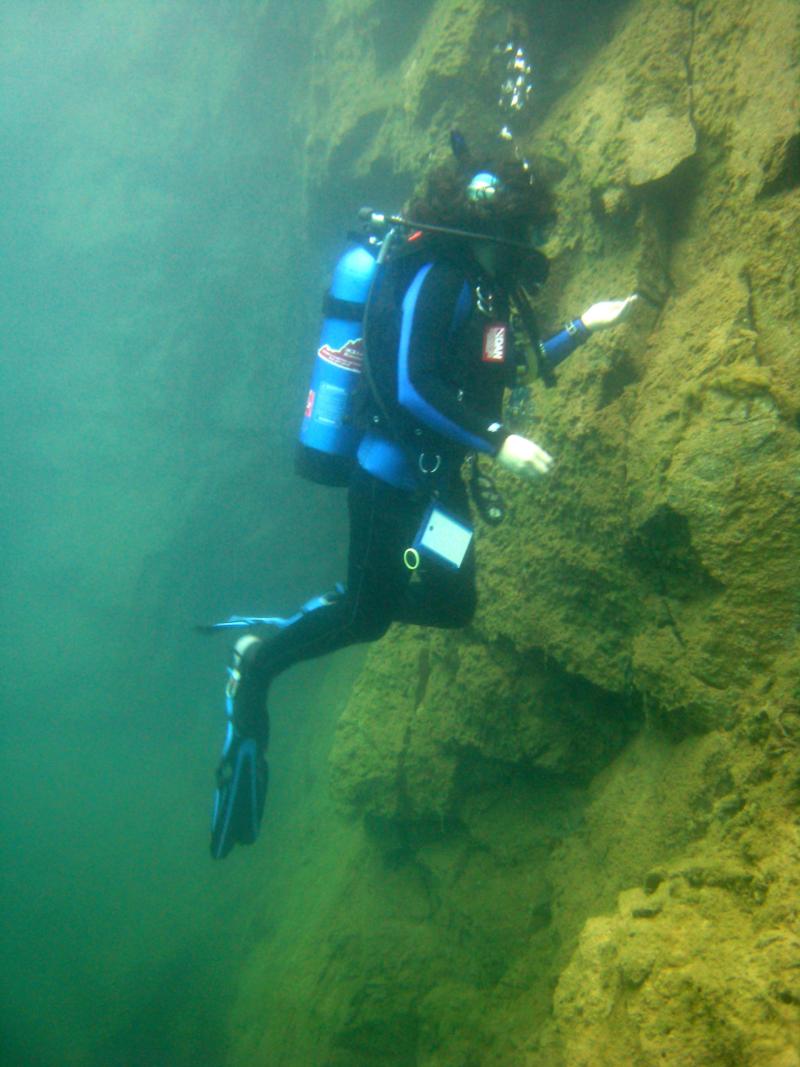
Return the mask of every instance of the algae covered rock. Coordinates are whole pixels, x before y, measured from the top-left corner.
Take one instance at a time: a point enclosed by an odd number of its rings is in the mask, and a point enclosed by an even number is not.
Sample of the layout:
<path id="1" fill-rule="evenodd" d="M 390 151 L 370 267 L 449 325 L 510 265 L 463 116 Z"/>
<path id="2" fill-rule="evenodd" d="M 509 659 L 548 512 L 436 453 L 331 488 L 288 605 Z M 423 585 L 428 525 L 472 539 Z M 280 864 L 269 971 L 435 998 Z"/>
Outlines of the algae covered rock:
<path id="1" fill-rule="evenodd" d="M 797 963 L 800 940 L 782 925 L 772 926 L 767 900 L 790 886 L 778 887 L 775 871 L 758 874 L 734 861 L 720 863 L 716 855 L 709 866 L 701 862 L 660 875 L 657 889 L 633 889 L 621 895 L 615 915 L 591 918 L 583 928 L 574 955 L 559 980 L 554 999 L 556 1024 L 568 1064 L 588 1065 L 600 1062 L 671 1063 L 700 1067 L 710 1063 L 750 1063 L 783 1067 L 800 1062 Z M 796 891 L 796 875 L 790 888 Z"/>
<path id="2" fill-rule="evenodd" d="M 796 1008 L 790 987 L 777 994 L 775 974 L 785 972 L 792 935 L 779 921 L 774 954 L 760 951 L 759 912 L 773 884 L 746 859 L 719 859 L 716 831 L 732 819 L 759 824 L 758 804 L 747 804 L 726 767 L 737 763 L 736 733 L 762 679 L 779 677 L 793 645 L 800 594 L 796 562 L 800 558 L 796 346 L 797 283 L 787 258 L 800 211 L 788 177 L 766 202 L 754 153 L 734 149 L 745 121 L 727 86 L 754 65 L 743 55 L 765 16 L 757 10 L 650 2 L 631 5 L 616 33 L 542 125 L 531 147 L 563 167 L 558 189 L 562 220 L 550 245 L 555 275 L 539 309 L 545 321 L 567 318 L 585 303 L 642 286 L 650 299 L 629 326 L 594 340 L 561 369 L 558 390 L 536 390 L 536 414 L 527 431 L 558 457 L 551 479 L 533 488 L 504 480 L 512 522 L 479 538 L 481 607 L 470 634 L 427 636 L 399 630 L 370 656 L 359 689 L 346 709 L 334 749 L 334 783 L 339 796 L 365 814 L 407 822 L 455 819 L 474 841 L 482 834 L 469 813 L 475 798 L 510 789 L 518 774 L 563 777 L 564 789 L 587 782 L 584 831 L 574 824 L 547 859 L 548 880 L 540 911 L 547 927 L 578 947 L 550 960 L 559 979 L 544 1064 L 794 1062 Z M 774 159 L 793 152 L 788 95 L 767 91 L 773 107 L 760 136 L 770 131 Z M 705 859 L 665 869 L 651 894 L 629 887 L 664 861 L 691 852 Z M 784 85 L 797 74 L 781 44 L 759 76 Z M 642 712 L 660 742 L 627 749 Z M 509 968 L 523 987 L 535 984 L 524 953 Z M 730 152 L 710 149 L 724 123 L 732 138 Z M 518 882 L 503 867 L 497 898 Z M 788 33 L 787 5 L 776 3 L 773 15 Z M 434 875 L 447 900 L 447 862 Z M 523 1031 L 525 1009 L 504 1004 Z M 762 1002 L 775 1005 L 762 1023 L 755 1024 Z M 599 876 L 604 853 L 615 863 Z M 395 784 L 380 773 L 392 762 Z M 389 711 L 385 733 L 376 724 Z"/>
<path id="3" fill-rule="evenodd" d="M 627 175 L 629 183 L 633 186 L 640 186 L 665 177 L 671 173 L 682 163 L 693 155 L 696 149 L 696 134 L 688 115 L 672 116 L 667 108 L 659 107 L 646 112 L 641 118 L 630 120 L 624 134 L 627 145 L 628 166 Z"/>
<path id="4" fill-rule="evenodd" d="M 454 644 L 451 638 L 397 629 L 369 656 L 353 695 L 340 721 L 331 757 L 334 789 L 340 800 L 371 817 L 406 820 L 435 819 L 457 815 L 463 799 L 479 788 L 520 773 L 564 776 L 568 781 L 586 781 L 616 754 L 639 723 L 638 702 L 605 693 L 581 677 L 572 676 L 534 654 L 522 655 L 510 643 L 488 642 L 477 633 Z"/>
<path id="5" fill-rule="evenodd" d="M 560 220 L 547 248 L 553 271 L 536 307 L 546 334 L 595 301 L 639 290 L 643 297 L 628 324 L 595 337 L 559 369 L 557 389 L 533 383 L 533 409 L 518 428 L 557 457 L 553 473 L 532 486 L 499 476 L 510 513 L 504 527 L 477 530 L 480 606 L 473 624 L 462 633 L 434 633 L 397 626 L 371 651 L 338 726 L 331 757 L 332 793 L 366 831 L 345 895 L 328 916 L 341 936 L 322 939 L 309 968 L 342 978 L 345 1004 L 327 1017 L 336 1063 L 393 1062 L 429 1067 L 595 1067 L 628 1063 L 643 1067 L 791 1067 L 800 1063 L 800 1001 L 796 920 L 800 721 L 800 472 L 798 80 L 798 5 L 786 0 L 755 4 L 639 0 L 612 8 L 519 147 L 546 162 L 555 180 Z M 318 206 L 334 164 L 360 189 L 367 180 L 405 181 L 438 150 L 451 120 L 486 133 L 496 119 L 481 80 L 495 6 L 441 1 L 420 9 L 406 29 L 393 73 L 347 103 L 319 72 L 309 202 Z M 342 72 L 348 57 L 379 54 L 369 33 L 356 43 L 357 24 L 378 25 L 393 7 L 363 2 L 329 9 L 342 32 L 330 69 Z M 420 951 L 403 950 L 402 937 L 419 940 Z"/>

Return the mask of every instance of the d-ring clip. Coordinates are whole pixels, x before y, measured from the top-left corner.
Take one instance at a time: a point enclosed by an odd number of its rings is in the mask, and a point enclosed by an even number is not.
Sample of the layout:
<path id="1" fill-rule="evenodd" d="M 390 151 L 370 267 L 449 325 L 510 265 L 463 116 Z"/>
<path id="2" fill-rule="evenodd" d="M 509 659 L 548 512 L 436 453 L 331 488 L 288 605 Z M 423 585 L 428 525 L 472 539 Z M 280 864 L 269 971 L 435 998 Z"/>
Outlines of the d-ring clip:
<path id="1" fill-rule="evenodd" d="M 419 467 L 422 473 L 426 475 L 431 475 L 437 473 L 441 466 L 442 460 L 441 455 L 436 454 L 433 465 L 429 467 L 426 464 L 426 455 L 424 452 L 420 454 L 418 461 Z"/>
<path id="2" fill-rule="evenodd" d="M 409 547 L 404 551 L 403 558 L 405 566 L 412 572 L 417 570 L 420 564 L 420 558 L 418 550 L 412 547 Z"/>

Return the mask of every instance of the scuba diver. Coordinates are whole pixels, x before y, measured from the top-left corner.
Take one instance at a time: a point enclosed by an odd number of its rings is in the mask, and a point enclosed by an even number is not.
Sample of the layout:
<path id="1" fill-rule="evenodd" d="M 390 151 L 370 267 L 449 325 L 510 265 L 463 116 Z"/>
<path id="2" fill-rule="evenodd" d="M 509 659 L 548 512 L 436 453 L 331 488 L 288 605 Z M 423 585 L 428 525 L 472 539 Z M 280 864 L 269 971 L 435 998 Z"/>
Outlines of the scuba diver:
<path id="1" fill-rule="evenodd" d="M 541 377 L 551 381 L 553 369 L 598 329 L 620 322 L 637 296 L 595 304 L 548 340 L 540 343 L 527 293 L 544 284 L 549 264 L 536 245 L 554 218 L 552 196 L 544 180 L 528 162 L 473 160 L 461 135 L 452 134 L 453 157 L 430 171 L 404 219 L 363 211 L 367 231 L 361 244 L 339 262 L 325 307 L 326 322 L 340 331 L 322 341 L 303 423 L 298 463 L 300 472 L 330 483 L 347 483 L 350 531 L 346 583 L 306 604 L 291 619 L 234 617 L 207 630 L 241 626 L 248 631 L 235 642 L 226 690 L 227 731 L 218 768 L 211 832 L 211 856 L 223 859 L 236 844 L 250 844 L 257 838 L 267 790 L 268 692 L 272 679 L 294 664 L 358 643 L 378 640 L 394 622 L 441 628 L 468 626 L 476 609 L 475 555 L 468 487 L 461 472 L 470 470 L 469 488 L 477 510 L 489 524 L 502 520 L 502 500 L 477 457 L 487 457 L 522 478 L 535 479 L 548 473 L 554 460 L 539 444 L 508 429 L 501 416 L 506 389 L 518 396 L 525 357 L 512 332 L 522 326 L 531 336 Z"/>

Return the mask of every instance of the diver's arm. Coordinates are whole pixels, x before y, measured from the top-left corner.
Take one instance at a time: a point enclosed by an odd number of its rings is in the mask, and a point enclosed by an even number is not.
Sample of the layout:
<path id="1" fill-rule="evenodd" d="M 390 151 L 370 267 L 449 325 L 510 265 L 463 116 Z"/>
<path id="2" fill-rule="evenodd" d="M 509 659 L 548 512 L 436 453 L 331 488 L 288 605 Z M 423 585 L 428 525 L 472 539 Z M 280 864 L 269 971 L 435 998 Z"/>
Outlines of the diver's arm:
<path id="1" fill-rule="evenodd" d="M 569 323 L 558 333 L 541 343 L 541 350 L 550 367 L 555 367 L 570 355 L 578 347 L 587 341 L 592 333 L 599 329 L 607 328 L 621 322 L 638 298 L 636 293 L 623 300 L 604 301 L 595 304 L 582 313 L 580 317 Z"/>
<path id="2" fill-rule="evenodd" d="M 562 330 L 540 343 L 540 349 L 549 367 L 554 368 L 562 362 L 590 337 L 590 333 L 580 317 L 565 325 Z"/>
<path id="3" fill-rule="evenodd" d="M 509 433 L 499 421 L 489 419 L 463 403 L 458 388 L 443 380 L 441 372 L 441 356 L 450 342 L 455 313 L 465 285 L 464 274 L 448 264 L 434 263 L 418 273 L 404 298 L 398 361 L 398 400 L 401 406 L 419 422 L 445 437 L 469 449 L 491 455 L 496 455 Z"/>

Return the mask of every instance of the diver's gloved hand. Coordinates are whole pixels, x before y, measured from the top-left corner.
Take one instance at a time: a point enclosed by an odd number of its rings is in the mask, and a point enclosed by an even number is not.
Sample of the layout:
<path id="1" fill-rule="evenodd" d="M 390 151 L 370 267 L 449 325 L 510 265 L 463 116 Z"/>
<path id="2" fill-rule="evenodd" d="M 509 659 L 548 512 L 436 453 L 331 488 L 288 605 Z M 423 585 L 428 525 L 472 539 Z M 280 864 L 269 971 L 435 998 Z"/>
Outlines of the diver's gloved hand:
<path id="1" fill-rule="evenodd" d="M 580 318 L 587 330 L 591 332 L 600 329 L 610 327 L 619 323 L 626 317 L 634 303 L 640 298 L 635 293 L 623 300 L 602 301 L 595 304 L 582 313 Z"/>
<path id="2" fill-rule="evenodd" d="M 506 438 L 497 456 L 497 460 L 502 467 L 521 477 L 528 478 L 534 478 L 549 471 L 554 461 L 549 454 L 533 441 L 518 435 L 511 434 Z"/>

